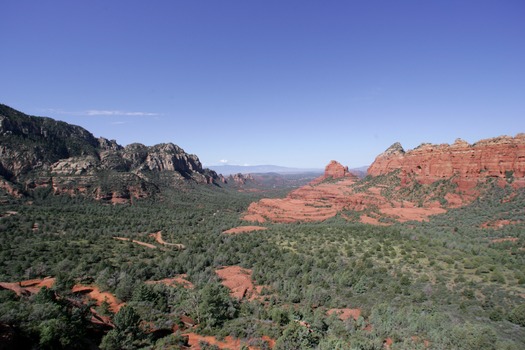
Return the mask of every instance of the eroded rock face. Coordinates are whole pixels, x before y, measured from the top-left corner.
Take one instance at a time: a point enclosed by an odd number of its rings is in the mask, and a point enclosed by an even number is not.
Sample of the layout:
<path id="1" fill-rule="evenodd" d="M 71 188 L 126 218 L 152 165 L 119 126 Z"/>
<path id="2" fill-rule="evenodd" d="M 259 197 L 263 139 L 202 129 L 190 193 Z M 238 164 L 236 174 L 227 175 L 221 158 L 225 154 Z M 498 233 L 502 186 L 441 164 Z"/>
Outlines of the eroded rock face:
<path id="1" fill-rule="evenodd" d="M 383 175 L 400 168 L 404 182 L 410 181 L 405 178 L 415 178 L 418 182 L 427 184 L 442 179 L 457 177 L 457 184 L 466 189 L 477 183 L 480 179 L 491 177 L 503 179 L 511 176 L 518 179 L 525 177 L 525 134 L 519 134 L 514 137 L 504 136 L 490 139 L 482 140 L 471 145 L 459 138 L 453 145 L 445 144 L 438 145 L 428 144 L 423 144 L 416 148 L 407 152 L 403 152 L 399 144 L 394 145 L 377 157 L 368 170 L 368 174 L 374 176 Z"/>
<path id="2" fill-rule="evenodd" d="M 342 178 L 349 174 L 348 167 L 346 167 L 334 160 L 333 160 L 326 166 L 325 171 L 325 177 L 330 177 L 334 179 Z"/>
<path id="3" fill-rule="evenodd" d="M 125 202 L 134 198 L 143 198 L 158 191 L 159 186 L 179 186 L 188 180 L 208 185 L 220 179 L 214 171 L 203 168 L 197 156 L 187 153 L 181 148 L 171 143 L 165 143 L 149 147 L 138 143 L 131 144 L 125 147 L 118 145 L 116 141 L 103 138 L 96 138 L 85 129 L 49 118 L 28 116 L 4 105 L 0 105 L 0 182 L 4 191 L 11 194 L 18 193 L 44 187 L 52 188 L 55 193 L 64 193 L 72 195 L 86 195 L 116 203 Z"/>
<path id="4" fill-rule="evenodd" d="M 274 199 L 266 198 L 251 204 L 247 210 L 243 218 L 248 221 L 257 222 L 264 222 L 268 220 L 273 222 L 288 223 L 300 221 L 307 222 L 323 221 L 335 216 L 339 211 L 343 209 L 350 193 L 348 190 L 350 185 L 354 184 L 358 180 L 356 176 L 348 172 L 348 168 L 335 161 L 331 161 L 327 166 L 323 175 L 307 185 L 290 192 L 285 198 L 279 199 Z M 328 179 L 338 179 L 341 181 L 333 182 L 323 182 Z"/>
<path id="5" fill-rule="evenodd" d="M 504 136 L 492 139 L 483 140 L 471 145 L 459 139 L 452 145 L 440 145 L 424 144 L 413 150 L 406 152 L 398 142 L 378 156 L 368 171 L 369 177 L 360 180 L 348 174 L 348 170 L 334 160 L 326 168 L 325 174 L 308 185 L 291 192 L 284 199 L 264 199 L 250 205 L 244 216 L 244 220 L 256 222 L 272 221 L 276 222 L 321 221 L 339 215 L 353 221 L 375 224 L 387 224 L 396 221 L 427 220 L 429 216 L 445 212 L 449 208 L 457 207 L 470 203 L 483 193 L 486 184 L 492 183 L 491 178 L 499 186 L 525 187 L 525 134 L 520 134 L 515 137 Z M 328 179 L 335 179 L 338 181 L 324 181 Z"/>
<path id="6" fill-rule="evenodd" d="M 250 174 L 243 174 L 239 173 L 237 174 L 233 174 L 229 175 L 226 181 L 230 183 L 232 182 L 239 185 L 244 185 L 248 182 L 253 182 L 254 180 L 253 176 Z"/>
<path id="7" fill-rule="evenodd" d="M 349 177 L 357 180 L 357 176 L 353 174 L 349 171 L 347 166 L 344 166 L 338 162 L 333 160 L 325 167 L 325 171 L 323 175 L 312 182 L 312 184 L 317 184 L 329 179 L 335 180 L 340 179 L 345 177 Z"/>

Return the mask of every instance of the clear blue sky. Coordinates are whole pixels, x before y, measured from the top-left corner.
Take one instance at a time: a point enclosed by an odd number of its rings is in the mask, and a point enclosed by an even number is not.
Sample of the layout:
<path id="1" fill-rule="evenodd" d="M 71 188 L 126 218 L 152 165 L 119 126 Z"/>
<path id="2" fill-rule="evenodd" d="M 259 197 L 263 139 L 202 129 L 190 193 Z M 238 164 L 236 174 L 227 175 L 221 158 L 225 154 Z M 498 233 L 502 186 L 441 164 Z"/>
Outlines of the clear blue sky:
<path id="1" fill-rule="evenodd" d="M 271 164 L 301 167 L 323 167 L 333 158 L 351 167 L 370 164 L 378 154 L 398 140 L 409 150 L 422 142 L 452 143 L 458 136 L 470 142 L 489 137 L 525 132 L 525 1 L 485 0 L 385 1 L 190 0 L 152 1 L 36 1 L 16 0 L 1 3 L 0 40 L 0 101 L 29 114 L 48 116 L 85 127 L 96 135 L 118 140 L 119 144 L 172 142 L 195 154 L 208 166 L 227 160 L 230 164 Z"/>

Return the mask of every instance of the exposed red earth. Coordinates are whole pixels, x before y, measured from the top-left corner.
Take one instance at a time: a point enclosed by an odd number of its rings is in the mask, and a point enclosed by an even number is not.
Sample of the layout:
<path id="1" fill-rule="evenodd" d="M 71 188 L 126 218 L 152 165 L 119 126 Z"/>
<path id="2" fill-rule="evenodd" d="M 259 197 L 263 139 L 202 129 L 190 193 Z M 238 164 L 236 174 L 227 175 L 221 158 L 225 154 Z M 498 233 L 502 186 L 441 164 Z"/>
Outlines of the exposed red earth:
<path id="1" fill-rule="evenodd" d="M 361 315 L 361 309 L 357 308 L 355 309 L 345 308 L 341 308 L 339 309 L 331 309 L 327 311 L 327 315 L 331 315 L 334 314 L 338 316 L 338 318 L 344 321 L 350 318 L 352 318 L 356 321 Z"/>
<path id="2" fill-rule="evenodd" d="M 165 241 L 162 237 L 162 231 L 159 231 L 157 232 L 149 235 L 152 237 L 159 243 L 166 246 L 172 246 L 177 248 L 178 249 L 185 249 L 185 247 L 183 244 L 171 243 Z"/>
<path id="3" fill-rule="evenodd" d="M 258 226 L 237 226 L 239 227 L 232 228 L 222 232 L 225 234 L 232 234 L 247 233 L 257 231 L 267 230 L 267 228 L 266 227 Z"/>
<path id="4" fill-rule="evenodd" d="M 10 290 L 14 292 L 19 296 L 21 295 L 36 294 L 43 287 L 51 288 L 54 284 L 56 279 L 51 277 L 47 277 L 43 279 L 37 279 L 27 280 L 19 282 L 0 282 L 0 288 Z"/>
<path id="5" fill-rule="evenodd" d="M 231 291 L 230 295 L 239 300 L 245 299 L 252 300 L 256 299 L 264 286 L 254 286 L 252 280 L 252 271 L 238 266 L 228 266 L 216 270 L 217 275 L 222 279 L 221 283 Z M 226 336 L 222 341 L 213 336 L 203 336 L 192 332 L 183 334 L 188 337 L 188 343 L 191 349 L 201 349 L 200 342 L 205 342 L 216 346 L 221 349 L 241 350 L 246 345 L 249 349 L 256 350 L 260 348 L 249 345 L 251 341 L 238 339 L 231 336 Z M 271 349 L 274 347 L 276 341 L 267 336 L 263 336 L 261 339 L 267 342 Z"/>
<path id="6" fill-rule="evenodd" d="M 185 287 L 183 288 L 192 289 L 194 288 L 194 286 L 191 282 L 186 279 L 188 275 L 184 274 L 180 274 L 175 276 L 171 278 L 166 278 L 161 280 L 155 281 L 147 281 L 144 283 L 149 284 L 163 284 L 167 286 L 175 286 L 179 285 Z"/>
<path id="7" fill-rule="evenodd" d="M 414 343 L 418 343 L 421 342 L 421 338 L 418 336 L 412 336 L 411 338 Z M 430 346 L 430 341 L 426 339 L 424 339 L 423 342 L 424 347 L 427 348 Z"/>
<path id="8" fill-rule="evenodd" d="M 222 341 L 217 340 L 214 336 L 205 336 L 199 335 L 195 333 L 186 333 L 185 336 L 188 336 L 188 343 L 191 349 L 200 350 L 201 346 L 198 344 L 202 341 L 216 346 L 220 349 L 240 350 L 244 346 L 248 346 L 248 349 L 253 350 L 260 349 L 254 346 L 249 346 L 249 341 L 237 339 L 230 336 L 226 336 Z M 264 335 L 261 339 L 267 342 L 271 349 L 275 344 L 274 340 Z"/>
<path id="9" fill-rule="evenodd" d="M 512 225 L 520 223 L 518 222 L 520 221 L 501 220 L 494 220 L 496 221 L 491 221 L 483 223 L 481 226 L 481 228 L 494 228 L 498 229 L 508 225 Z"/>
<path id="10" fill-rule="evenodd" d="M 446 212 L 446 210 L 442 208 L 383 208 L 379 210 L 383 214 L 388 217 L 395 218 L 398 222 L 415 221 L 424 221 L 428 220 L 428 217 L 432 215 L 441 214 Z"/>
<path id="11" fill-rule="evenodd" d="M 45 287 L 50 288 L 55 284 L 56 278 L 51 277 L 47 277 L 43 279 L 35 279 L 16 282 L 0 282 L 0 288 L 10 290 L 16 293 L 18 296 L 25 295 L 35 294 L 39 292 L 41 288 Z M 79 285 L 75 285 L 72 289 L 72 293 L 80 293 L 84 294 L 89 298 L 95 300 L 96 304 L 99 305 L 103 303 L 101 302 L 107 301 L 112 312 L 116 313 L 125 304 L 119 303 L 115 296 L 107 292 L 102 292 L 96 287 L 90 287 Z M 101 325 L 113 327 L 110 318 L 106 316 L 99 315 L 96 310 L 91 309 L 92 317 L 91 322 Z M 77 303 L 73 300 L 70 300 L 74 303 Z"/>
<path id="12" fill-rule="evenodd" d="M 383 226 L 388 226 L 388 224 L 379 221 L 380 216 L 376 214 L 375 217 L 369 216 L 365 214 L 362 214 L 360 217 L 359 221 L 362 223 L 374 225 Z M 344 215 L 343 216 L 344 218 L 348 220 L 349 220 L 348 216 Z"/>
<path id="13" fill-rule="evenodd" d="M 221 278 L 221 283 L 231 291 L 230 295 L 234 298 L 241 300 L 245 298 L 251 300 L 258 298 L 264 286 L 254 286 L 252 280 L 252 270 L 243 268 L 239 266 L 227 266 L 215 271 L 217 275 Z"/>
<path id="14" fill-rule="evenodd" d="M 129 241 L 145 247 L 152 249 L 156 249 L 158 247 L 154 245 L 149 243 L 148 243 L 124 237 L 112 237 L 115 239 L 123 241 Z"/>
<path id="15" fill-rule="evenodd" d="M 375 224 L 384 224 L 395 221 L 402 222 L 414 220 L 425 221 L 432 215 L 444 213 L 449 208 L 459 207 L 470 203 L 480 195 L 477 185 L 486 183 L 491 179 L 496 179 L 497 184 L 501 186 L 509 184 L 514 188 L 525 187 L 525 134 L 519 134 L 515 137 L 504 136 L 480 141 L 472 145 L 458 139 L 453 145 L 444 144 L 440 145 L 424 144 L 413 150 L 405 152 L 399 143 L 395 144 L 378 156 L 367 172 L 369 176 L 374 177 L 390 174 L 396 171 L 397 184 L 368 183 L 361 181 L 340 164 L 334 161 L 327 165 L 324 175 L 309 184 L 291 192 L 284 199 L 264 199 L 251 204 L 243 216 L 243 220 L 261 223 L 268 221 L 282 223 L 324 221 L 339 214 L 348 220 L 357 220 L 364 223 Z M 440 188 L 443 197 L 441 202 L 434 198 L 434 193 L 415 193 L 417 186 L 432 184 L 440 180 L 445 180 L 449 183 Z M 356 217 L 350 218 L 344 211 L 353 212 Z M 407 198 L 406 192 L 414 195 L 413 198 Z"/>
<path id="16" fill-rule="evenodd" d="M 121 307 L 126 304 L 121 302 L 111 293 L 107 292 L 101 292 L 99 288 L 95 286 L 86 286 L 78 284 L 72 287 L 72 292 L 85 295 L 90 299 L 94 300 L 98 306 L 105 302 L 109 303 L 109 309 L 114 313 L 118 312 Z"/>

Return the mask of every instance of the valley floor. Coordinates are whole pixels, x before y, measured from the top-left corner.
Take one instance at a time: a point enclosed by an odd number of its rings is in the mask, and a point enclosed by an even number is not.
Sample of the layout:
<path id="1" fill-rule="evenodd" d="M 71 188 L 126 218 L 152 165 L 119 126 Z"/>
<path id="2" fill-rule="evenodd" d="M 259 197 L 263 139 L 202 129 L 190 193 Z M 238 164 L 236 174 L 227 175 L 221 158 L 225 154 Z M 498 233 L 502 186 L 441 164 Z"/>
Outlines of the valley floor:
<path id="1" fill-rule="evenodd" d="M 505 189 L 496 188 L 482 200 L 429 218 L 428 222 L 411 221 L 382 226 L 350 222 L 340 213 L 322 222 L 250 224 L 240 219 L 250 203 L 261 198 L 262 194 L 210 188 L 200 188 L 190 192 L 172 192 L 157 202 L 142 200 L 130 205 L 105 205 L 85 199 L 38 193 L 31 200 L 9 199 L 0 208 L 0 316 L 0 336 L 4 348 L 77 348 L 210 349 L 214 348 L 293 349 L 524 349 L 525 343 L 525 191 L 521 190 L 510 198 Z"/>

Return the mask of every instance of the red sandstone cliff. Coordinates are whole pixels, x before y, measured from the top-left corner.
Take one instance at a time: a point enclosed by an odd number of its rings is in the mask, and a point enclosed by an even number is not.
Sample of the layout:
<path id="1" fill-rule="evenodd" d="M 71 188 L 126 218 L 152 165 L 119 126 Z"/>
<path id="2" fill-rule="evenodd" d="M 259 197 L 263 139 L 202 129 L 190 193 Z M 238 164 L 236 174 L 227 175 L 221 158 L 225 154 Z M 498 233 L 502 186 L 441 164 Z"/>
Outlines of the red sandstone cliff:
<path id="1" fill-rule="evenodd" d="M 424 144 L 406 153 L 398 142 L 377 157 L 367 172 L 371 177 L 361 180 L 349 173 L 347 168 L 333 160 L 326 168 L 325 174 L 308 185 L 291 192 L 284 199 L 265 199 L 251 204 L 244 216 L 245 220 L 263 222 L 267 220 L 276 222 L 321 221 L 339 214 L 349 220 L 358 220 L 366 223 L 379 224 L 397 221 L 426 220 L 428 216 L 445 212 L 448 208 L 461 206 L 469 203 L 479 196 L 484 190 L 482 185 L 487 183 L 490 178 L 496 178 L 499 186 L 511 185 L 515 189 L 525 186 L 525 134 L 520 134 L 515 137 L 504 136 L 480 141 L 472 145 L 460 140 L 451 145 L 438 145 Z M 376 179 L 378 175 L 384 175 L 384 178 Z M 327 179 L 335 179 L 338 181 L 323 181 Z"/>
<path id="2" fill-rule="evenodd" d="M 427 184 L 442 179 L 456 177 L 458 182 L 465 181 L 474 185 L 479 179 L 490 177 L 505 179 L 507 177 L 512 176 L 517 180 L 515 186 L 521 186 L 525 185 L 522 180 L 525 176 L 525 134 L 519 134 L 515 137 L 503 136 L 479 141 L 471 145 L 464 141 L 459 139 L 452 145 L 446 144 L 435 145 L 431 144 L 424 144 L 406 153 L 398 142 L 378 156 L 368 170 L 368 174 L 374 176 L 386 174 L 400 168 L 402 178 L 412 177 L 422 184 Z"/>

